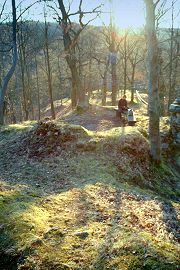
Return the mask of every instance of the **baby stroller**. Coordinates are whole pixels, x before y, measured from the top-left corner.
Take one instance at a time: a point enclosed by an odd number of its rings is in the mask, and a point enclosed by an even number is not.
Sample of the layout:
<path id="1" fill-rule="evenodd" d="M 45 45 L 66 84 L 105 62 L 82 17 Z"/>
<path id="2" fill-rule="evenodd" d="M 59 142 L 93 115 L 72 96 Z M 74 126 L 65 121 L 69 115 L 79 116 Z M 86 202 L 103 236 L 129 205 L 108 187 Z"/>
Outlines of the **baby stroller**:
<path id="1" fill-rule="evenodd" d="M 134 126 L 136 122 L 136 120 L 133 109 L 131 108 L 132 109 L 128 109 L 127 112 L 127 121 L 129 126 Z"/>
<path id="2" fill-rule="evenodd" d="M 121 121 L 122 121 L 123 125 L 127 125 L 126 124 L 130 126 L 134 126 L 136 122 L 136 120 L 133 109 L 131 107 L 129 110 L 129 108 L 125 110 L 118 110 L 117 117 L 118 115 Z"/>

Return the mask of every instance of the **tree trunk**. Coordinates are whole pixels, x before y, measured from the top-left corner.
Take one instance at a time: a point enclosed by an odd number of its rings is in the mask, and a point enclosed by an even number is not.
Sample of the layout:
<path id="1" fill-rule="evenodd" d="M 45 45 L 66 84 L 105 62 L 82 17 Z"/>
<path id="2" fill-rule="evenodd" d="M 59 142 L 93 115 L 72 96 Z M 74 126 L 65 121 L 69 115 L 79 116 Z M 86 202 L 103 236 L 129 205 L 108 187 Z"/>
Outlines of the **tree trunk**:
<path id="1" fill-rule="evenodd" d="M 162 71 L 160 70 L 158 83 L 159 93 L 159 98 L 160 104 L 159 102 L 160 108 L 160 116 L 165 116 L 165 97 L 164 99 L 166 92 L 166 88 L 163 77 Z"/>
<path id="2" fill-rule="evenodd" d="M 4 100 L 0 98 L 0 125 L 3 125 L 4 123 Z"/>
<path id="3" fill-rule="evenodd" d="M 49 98 L 51 110 L 51 113 L 52 119 L 55 119 L 55 111 L 53 101 L 53 96 L 52 81 L 51 68 L 50 63 L 49 52 L 48 35 L 48 26 L 46 21 L 46 17 L 44 15 L 45 19 L 45 55 L 47 67 L 47 74 L 48 86 Z"/>
<path id="4" fill-rule="evenodd" d="M 154 162 L 158 164 L 160 163 L 161 156 L 160 145 L 159 119 L 159 101 L 158 80 L 158 76 L 159 72 L 158 65 L 158 50 L 156 34 L 155 25 L 155 5 L 152 0 L 145 0 L 146 8 L 146 26 L 147 36 L 148 58 L 148 87 L 149 109 L 148 107 L 149 115 L 149 130 L 150 146 L 150 150 L 151 156 Z"/>
<path id="5" fill-rule="evenodd" d="M 29 118 L 28 104 L 27 91 L 26 93 L 25 73 L 26 59 L 25 44 L 23 36 L 22 25 L 22 20 L 21 22 L 21 26 L 19 31 L 18 32 L 18 40 L 19 46 L 18 48 L 20 68 L 21 72 L 22 89 L 23 105 L 23 114 L 24 116 L 23 118 L 26 122 Z"/>
<path id="6" fill-rule="evenodd" d="M 35 63 L 36 75 L 36 79 L 37 93 L 37 97 L 38 111 L 38 119 L 39 121 L 41 117 L 40 102 L 40 98 L 39 83 L 38 70 L 37 61 L 37 57 L 35 52 Z"/>
<path id="7" fill-rule="evenodd" d="M 134 101 L 134 87 L 135 86 L 131 85 L 131 103 L 135 102 Z"/>
<path id="8" fill-rule="evenodd" d="M 125 33 L 124 46 L 124 96 L 126 94 L 127 84 L 127 33 Z"/>
<path id="9" fill-rule="evenodd" d="M 16 120 L 15 114 L 13 101 L 12 101 L 10 97 L 8 97 L 9 103 L 10 115 L 10 119 L 11 123 L 16 124 L 17 121 Z"/>
<path id="10" fill-rule="evenodd" d="M 16 9 L 15 0 L 12 0 L 12 10 L 13 20 L 12 24 L 13 30 L 13 38 L 12 51 L 13 61 L 11 67 L 4 78 L 3 77 L 2 83 L 2 87 L 0 87 L 0 125 L 3 125 L 4 123 L 4 101 L 5 95 L 7 91 L 7 87 L 10 80 L 14 73 L 17 61 L 17 52 L 16 35 Z"/>
<path id="11" fill-rule="evenodd" d="M 58 55 L 58 70 L 59 84 L 60 97 L 61 103 L 61 107 L 63 104 L 63 95 L 64 93 L 62 85 L 62 81 L 61 66 L 60 55 Z M 58 50 L 60 50 L 60 44 L 58 41 Z"/>
<path id="12" fill-rule="evenodd" d="M 107 85 L 107 78 L 106 75 L 103 79 L 103 86 L 102 101 L 102 106 L 106 106 L 106 99 Z"/>
<path id="13" fill-rule="evenodd" d="M 112 63 L 112 68 L 111 72 L 112 78 L 112 106 L 115 106 L 116 105 L 117 91 L 117 80 L 116 67 L 116 63 Z"/>
<path id="14" fill-rule="evenodd" d="M 179 60 L 179 56 L 178 58 L 180 50 L 179 45 L 180 45 L 179 42 L 178 37 L 179 39 L 178 35 L 179 37 L 178 29 L 177 31 L 177 35 L 176 39 L 177 37 L 176 43 L 177 41 L 175 53 L 176 57 L 174 61 L 173 70 L 171 82 L 171 93 L 169 97 L 169 104 L 168 109 L 170 105 L 172 103 L 176 96 L 176 88 L 177 78 L 178 72 Z M 171 100 L 171 103 L 170 102 Z"/>
<path id="15" fill-rule="evenodd" d="M 102 106 L 106 106 L 106 99 L 107 85 L 107 70 L 105 70 L 103 78 L 103 85 L 102 100 Z"/>
<path id="16" fill-rule="evenodd" d="M 72 76 L 72 85 L 71 98 L 71 102 L 72 108 L 75 108 L 77 105 L 77 95 L 78 91 L 77 86 L 76 74 L 75 76 L 76 72 L 77 71 L 73 71 L 71 72 Z"/>
<path id="17" fill-rule="evenodd" d="M 74 64 L 74 60 L 68 60 L 67 62 L 71 72 L 72 80 L 72 85 L 71 98 L 72 108 L 75 108 L 77 106 L 78 100 L 80 100 L 84 98 L 84 93 L 82 93 L 81 85 L 78 71 L 76 64 L 75 62 Z"/>
<path id="18" fill-rule="evenodd" d="M 135 70 L 136 65 L 135 64 L 132 66 L 132 70 L 131 83 L 131 101 L 133 104 L 134 100 L 134 84 Z"/>
<path id="19" fill-rule="evenodd" d="M 84 91 L 82 91 L 81 81 L 80 80 L 77 66 L 76 61 L 74 58 L 74 56 L 70 55 L 72 56 L 67 56 L 66 59 L 71 72 L 72 80 L 72 85 L 71 98 L 72 108 L 75 108 L 77 106 L 78 102 L 83 103 L 85 99 L 85 95 Z"/>
<path id="20" fill-rule="evenodd" d="M 173 69 L 173 45 L 174 41 L 173 43 L 174 35 L 174 1 L 172 1 L 172 5 L 171 22 L 171 30 L 170 47 L 170 57 L 169 74 L 169 88 L 168 105 L 168 109 L 170 105 L 173 102 L 175 94 L 174 95 L 173 91 L 174 93 L 172 85 Z"/>
<path id="21" fill-rule="evenodd" d="M 73 32 L 74 36 L 73 38 L 71 35 L 69 29 L 70 24 L 69 23 L 69 17 L 68 13 L 65 8 L 64 4 L 62 0 L 58 0 L 59 6 L 60 11 L 61 9 L 62 18 L 60 24 L 62 28 L 63 32 L 63 40 L 65 52 L 67 53 L 66 58 L 67 63 L 70 69 L 72 77 L 72 88 L 71 97 L 72 107 L 75 108 L 78 102 L 83 103 L 85 100 L 85 94 L 82 90 L 81 82 L 79 76 L 77 65 L 77 61 L 75 55 L 75 50 L 77 46 L 77 41 L 80 34 L 82 30 L 75 32 L 76 31 Z"/>
<path id="22" fill-rule="evenodd" d="M 90 98 L 92 91 L 92 59 L 91 57 L 89 61 L 89 65 L 88 70 L 89 68 L 88 73 L 89 73 L 88 80 L 88 85 L 87 89 L 89 98 Z"/>
<path id="23" fill-rule="evenodd" d="M 34 119 L 34 109 L 32 97 L 32 94 L 31 81 L 29 68 L 27 64 L 27 61 L 25 61 L 26 73 L 27 78 L 27 82 L 26 86 L 27 88 L 28 104 L 28 109 L 30 117 L 30 119 Z"/>

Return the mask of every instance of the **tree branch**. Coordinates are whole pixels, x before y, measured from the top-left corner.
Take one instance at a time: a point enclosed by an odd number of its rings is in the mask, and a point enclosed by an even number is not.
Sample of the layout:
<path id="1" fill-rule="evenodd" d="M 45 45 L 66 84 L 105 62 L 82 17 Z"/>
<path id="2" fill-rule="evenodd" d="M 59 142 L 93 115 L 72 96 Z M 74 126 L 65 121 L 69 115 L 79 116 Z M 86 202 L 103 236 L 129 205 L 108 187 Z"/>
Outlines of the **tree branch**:
<path id="1" fill-rule="evenodd" d="M 160 1 L 161 0 L 157 0 L 154 4 L 154 8 L 156 8 L 156 7 Z"/>
<path id="2" fill-rule="evenodd" d="M 7 0 L 5 0 L 2 7 L 0 14 L 0 20 L 3 13 Z"/>

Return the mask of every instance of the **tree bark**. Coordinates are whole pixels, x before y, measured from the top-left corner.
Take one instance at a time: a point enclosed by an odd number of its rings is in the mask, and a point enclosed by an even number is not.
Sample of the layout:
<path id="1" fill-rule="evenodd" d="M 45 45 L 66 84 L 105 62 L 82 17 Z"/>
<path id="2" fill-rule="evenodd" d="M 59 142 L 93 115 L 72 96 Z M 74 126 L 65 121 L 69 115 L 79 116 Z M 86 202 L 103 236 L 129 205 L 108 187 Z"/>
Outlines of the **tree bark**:
<path id="1" fill-rule="evenodd" d="M 14 106 L 13 102 L 10 97 L 8 97 L 9 105 L 10 115 L 10 119 L 11 123 L 16 124 L 17 120 L 16 122 L 16 119 L 15 113 Z"/>
<path id="2" fill-rule="evenodd" d="M 71 51 L 71 55 L 67 55 L 66 58 L 66 60 L 70 69 L 72 78 L 72 87 L 71 98 L 72 108 L 75 108 L 78 102 L 78 101 L 82 101 L 84 98 L 84 93 L 82 93 L 82 88 L 80 79 L 79 75 L 76 61 L 75 56 L 75 48 L 72 53 Z"/>
<path id="3" fill-rule="evenodd" d="M 18 47 L 19 61 L 21 73 L 22 89 L 23 107 L 23 120 L 27 121 L 29 118 L 29 113 L 28 98 L 27 85 L 27 81 L 25 77 L 27 68 L 26 53 L 26 45 L 23 28 L 23 22 L 21 17 L 21 22 L 17 36 L 18 40 Z"/>
<path id="4" fill-rule="evenodd" d="M 24 65 L 25 65 L 23 60 L 22 53 L 22 48 L 19 48 L 20 64 L 21 72 L 22 88 L 23 104 L 23 110 L 25 114 L 24 120 L 27 121 L 29 118 L 29 113 L 27 107 L 27 99 L 26 94 L 25 79 L 25 74 Z"/>
<path id="5" fill-rule="evenodd" d="M 127 84 L 127 33 L 125 33 L 124 44 L 124 95 L 126 94 Z"/>
<path id="6" fill-rule="evenodd" d="M 61 9 L 62 18 L 60 21 L 60 26 L 62 27 L 63 33 L 63 39 L 64 47 L 66 54 L 66 60 L 71 72 L 72 80 L 72 85 L 71 98 L 72 108 L 75 108 L 79 100 L 82 104 L 85 99 L 85 95 L 82 91 L 82 87 L 78 72 L 77 61 L 75 54 L 75 50 L 77 43 L 78 38 L 83 28 L 80 30 L 76 32 L 74 32 L 74 37 L 71 37 L 69 27 L 71 27 L 71 22 L 70 24 L 69 16 L 65 8 L 64 4 L 62 0 L 58 0 L 60 11 Z"/>
<path id="7" fill-rule="evenodd" d="M 131 82 L 131 101 L 133 104 L 134 100 L 134 82 L 135 72 L 136 64 L 133 64 L 132 67 Z"/>
<path id="8" fill-rule="evenodd" d="M 61 107 L 63 104 L 63 94 L 64 94 L 62 82 L 61 66 L 61 64 L 60 55 L 58 55 L 58 75 L 59 79 L 58 77 L 59 81 L 59 89 L 60 93 Z M 60 44 L 58 41 L 58 50 L 60 50 Z"/>
<path id="9" fill-rule="evenodd" d="M 175 51 L 175 58 L 174 62 L 172 66 L 171 81 L 171 89 L 170 87 L 169 92 L 168 109 L 169 107 L 174 100 L 176 96 L 176 88 L 177 84 L 176 86 L 178 72 L 179 60 L 180 45 L 179 42 L 179 32 L 177 29 L 176 40 L 176 46 L 173 51 Z"/>
<path id="10" fill-rule="evenodd" d="M 45 55 L 47 67 L 47 74 L 48 86 L 49 98 L 51 110 L 51 115 L 52 119 L 55 119 L 55 112 L 53 100 L 53 95 L 52 82 L 52 78 L 50 62 L 49 52 L 48 35 L 48 26 L 46 21 L 46 17 L 44 15 L 45 19 Z"/>
<path id="11" fill-rule="evenodd" d="M 38 69 L 37 60 L 37 56 L 35 52 L 35 65 L 36 75 L 36 79 L 37 93 L 37 98 L 38 112 L 38 119 L 39 121 L 41 117 L 40 102 L 40 97 L 39 82 Z"/>
<path id="12" fill-rule="evenodd" d="M 148 58 L 148 87 L 149 109 L 148 107 L 149 115 L 149 130 L 150 146 L 150 150 L 151 156 L 154 162 L 158 164 L 160 163 L 161 158 L 160 143 L 159 120 L 159 102 L 158 79 L 159 72 L 158 61 L 158 50 L 156 34 L 155 25 L 155 5 L 152 0 L 145 0 L 146 8 L 146 30 L 147 36 Z"/>
<path id="13" fill-rule="evenodd" d="M 107 86 L 107 68 L 106 68 L 104 73 L 103 80 L 103 85 L 102 100 L 102 106 L 106 106 L 106 100 Z"/>
<path id="14" fill-rule="evenodd" d="M 170 47 L 170 57 L 169 74 L 169 87 L 168 104 L 168 109 L 170 105 L 173 101 L 175 96 L 173 89 L 174 90 L 172 86 L 173 86 L 172 80 L 173 74 L 173 49 L 174 39 L 173 41 L 174 37 L 174 1 L 172 1 L 172 5 L 171 22 L 171 30 Z"/>

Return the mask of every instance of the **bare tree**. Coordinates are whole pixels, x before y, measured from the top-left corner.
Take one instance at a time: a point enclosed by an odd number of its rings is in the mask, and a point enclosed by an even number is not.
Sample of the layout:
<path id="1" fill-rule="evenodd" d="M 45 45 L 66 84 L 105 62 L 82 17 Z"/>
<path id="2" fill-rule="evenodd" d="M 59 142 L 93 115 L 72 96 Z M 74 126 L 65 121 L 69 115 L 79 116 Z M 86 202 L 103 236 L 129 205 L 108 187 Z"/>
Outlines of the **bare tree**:
<path id="1" fill-rule="evenodd" d="M 34 58 L 35 62 L 35 65 L 36 79 L 37 95 L 38 112 L 38 120 L 40 120 L 41 116 L 40 100 L 40 91 L 39 82 L 38 67 L 37 57 L 37 53 L 35 51 L 35 57 L 34 55 L 35 59 Z"/>
<path id="2" fill-rule="evenodd" d="M 124 94 L 126 94 L 127 84 L 127 42 L 128 32 L 127 30 L 124 36 L 124 41 L 123 43 L 124 47 L 123 45 L 124 49 L 124 59 L 123 57 L 124 61 L 123 60 L 124 68 Z"/>
<path id="3" fill-rule="evenodd" d="M 174 27 L 175 21 L 179 14 L 178 3 L 177 5 L 178 0 L 172 0 L 170 1 L 164 0 L 158 1 L 158 5 L 156 9 L 156 26 L 158 38 L 159 56 L 159 72 L 160 74 L 158 83 L 160 99 L 160 113 L 162 117 L 165 113 L 169 113 L 169 107 L 172 102 L 175 98 L 176 94 L 176 88 L 178 84 L 178 76 L 179 70 L 178 72 L 179 62 L 179 46 L 180 42 L 179 37 L 179 29 Z M 168 11 L 171 12 L 171 24 L 170 28 L 165 28 L 163 29 L 159 27 L 161 20 L 165 15 Z"/>
<path id="4" fill-rule="evenodd" d="M 0 90 L 0 125 L 3 125 L 4 123 L 4 100 L 7 90 L 8 84 L 15 70 L 16 65 L 17 61 L 17 54 L 16 35 L 16 7 L 15 0 L 13 0 L 11 1 L 12 5 L 12 18 L 13 16 L 12 27 L 13 31 L 12 32 L 12 44 L 11 48 L 12 54 L 12 64 L 10 68 L 7 73 L 1 81 Z"/>
<path id="5" fill-rule="evenodd" d="M 97 62 L 98 64 L 98 68 L 100 76 L 101 77 L 103 82 L 102 85 L 102 106 L 106 106 L 106 100 L 107 96 L 106 98 L 107 88 L 108 88 L 107 85 L 107 78 L 109 66 L 109 62 L 106 56 L 105 55 L 104 59 L 99 58 L 96 56 L 94 56 L 94 58 Z"/>
<path id="6" fill-rule="evenodd" d="M 20 67 L 21 72 L 22 90 L 23 107 L 24 119 L 26 122 L 29 118 L 29 102 L 28 92 L 30 91 L 27 91 L 28 87 L 27 84 L 28 80 L 26 79 L 27 61 L 27 55 L 26 50 L 28 39 L 27 41 L 25 35 L 29 32 L 26 25 L 26 29 L 24 29 L 23 25 L 22 16 L 21 19 L 19 26 L 19 30 L 17 35 L 18 47 L 19 60 L 18 63 Z"/>
<path id="7" fill-rule="evenodd" d="M 63 33 L 63 37 L 64 47 L 66 54 L 66 60 L 71 72 L 72 80 L 72 90 L 71 95 L 72 107 L 76 106 L 79 100 L 82 104 L 85 96 L 82 92 L 82 87 L 81 82 L 78 71 L 78 65 L 77 67 L 78 60 L 76 56 L 76 51 L 78 39 L 81 33 L 84 29 L 92 20 L 91 18 L 87 23 L 83 24 L 83 17 L 87 14 L 96 14 L 96 16 L 100 13 L 99 8 L 100 6 L 95 8 L 91 11 L 82 11 L 82 0 L 79 0 L 79 7 L 77 11 L 72 13 L 70 13 L 70 7 L 68 11 L 66 9 L 63 0 L 58 0 L 59 9 L 61 13 L 61 15 L 56 12 L 56 13 L 58 17 L 58 21 L 62 29 Z M 75 25 L 71 22 L 71 18 L 74 16 L 78 16 L 79 18 L 79 25 Z"/>
<path id="8" fill-rule="evenodd" d="M 134 87 L 135 75 L 138 64 L 139 64 L 144 61 L 145 56 L 144 55 L 145 51 L 143 47 L 144 43 L 144 39 L 139 35 L 134 33 L 131 34 L 133 35 L 129 35 L 129 39 L 127 41 L 127 45 L 126 54 L 127 60 L 125 61 L 130 63 L 126 63 L 126 75 L 131 87 L 131 102 L 135 101 L 134 100 Z M 128 72 L 127 68 L 129 65 L 127 64 L 130 64 L 130 69 L 129 67 L 130 72 Z"/>
<path id="9" fill-rule="evenodd" d="M 48 25 L 46 19 L 46 13 L 44 9 L 45 28 L 45 43 L 44 50 L 46 66 L 48 85 L 49 101 L 50 99 L 51 113 L 52 119 L 55 119 L 55 112 L 53 100 L 53 96 L 52 79 L 52 75 L 50 61 L 49 51 L 48 34 Z"/>
<path id="10" fill-rule="evenodd" d="M 112 23 L 112 19 L 109 26 L 110 27 L 105 27 L 103 33 L 104 37 L 105 35 L 105 39 L 108 49 L 109 52 L 108 57 L 108 63 L 105 64 L 105 72 L 103 76 L 105 80 L 106 80 L 108 68 L 111 68 L 110 74 L 111 72 L 112 91 L 112 105 L 116 105 L 116 101 L 118 89 L 117 71 L 118 55 L 120 44 L 122 41 L 122 39 L 120 39 L 118 34 L 116 30 L 114 25 Z"/>
<path id="11" fill-rule="evenodd" d="M 173 101 L 175 97 L 175 89 L 177 72 L 177 68 L 179 59 L 178 54 L 179 56 L 179 41 L 177 37 L 179 36 L 179 29 L 174 29 L 174 21 L 175 13 L 174 15 L 175 9 L 174 5 L 176 1 L 174 0 L 172 0 L 171 5 L 171 23 L 170 42 L 170 50 L 169 73 L 169 83 L 168 104 L 168 108 Z"/>

